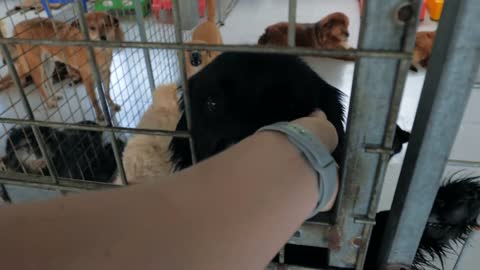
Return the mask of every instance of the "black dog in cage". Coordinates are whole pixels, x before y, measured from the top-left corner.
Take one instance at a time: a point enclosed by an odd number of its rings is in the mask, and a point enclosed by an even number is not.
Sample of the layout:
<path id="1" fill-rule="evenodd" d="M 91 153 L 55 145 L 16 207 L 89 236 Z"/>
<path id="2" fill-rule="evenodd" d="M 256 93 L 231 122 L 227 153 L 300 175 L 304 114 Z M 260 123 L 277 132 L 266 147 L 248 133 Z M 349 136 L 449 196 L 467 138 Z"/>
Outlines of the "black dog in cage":
<path id="1" fill-rule="evenodd" d="M 336 128 L 339 138 L 339 143 L 333 155 L 338 163 L 345 148 L 345 135 L 343 121 L 345 117 L 345 109 L 342 103 L 343 95 L 341 91 L 330 85 L 316 74 L 312 69 L 299 58 L 294 56 L 269 54 L 235 53 L 224 53 L 189 80 L 192 117 L 192 134 L 198 160 L 202 160 L 219 152 L 250 135 L 263 126 L 280 121 L 289 121 L 306 116 L 318 108 L 324 111 L 327 117 Z M 172 161 L 176 169 L 182 169 L 192 164 L 188 140 L 180 138 L 174 138 L 169 146 L 172 153 Z M 408 141 L 409 133 L 401 130 L 398 125 L 393 148 L 395 153 L 401 152 L 402 144 Z M 177 130 L 187 130 L 186 118 L 183 114 L 177 126 Z"/>
<path id="2" fill-rule="evenodd" d="M 480 213 L 480 177 L 458 177 L 454 174 L 446 180 L 439 190 L 426 226 L 423 233 L 419 247 L 417 250 L 413 264 L 410 269 L 414 270 L 437 269 L 443 269 L 445 259 L 448 254 L 455 254 L 456 244 L 463 244 L 470 233 L 479 226 L 477 219 Z M 328 260 L 328 249 L 322 248 L 293 245 L 288 244 L 285 248 L 285 263 L 295 265 L 318 268 L 323 268 L 327 266 Z M 385 231 L 390 211 L 384 211 L 377 213 L 376 224 L 373 229 L 368 249 L 364 267 L 365 270 L 377 270 L 376 265 Z"/>
<path id="3" fill-rule="evenodd" d="M 47 154 L 51 160 L 58 177 L 80 180 L 88 180 L 107 183 L 112 182 L 112 178 L 117 168 L 113 153 L 112 143 L 103 144 L 102 132 L 67 129 L 55 129 L 47 127 L 39 127 L 39 130 L 45 143 Z M 2 161 L 6 169 L 17 172 L 36 174 L 49 175 L 46 159 L 42 154 L 38 143 L 34 135 L 33 129 L 29 126 L 14 128 L 9 131 L 5 152 L 6 154 Z M 90 125 L 98 125 L 90 121 L 84 121 L 77 124 Z M 116 140 L 122 152 L 125 144 L 120 140 Z"/>

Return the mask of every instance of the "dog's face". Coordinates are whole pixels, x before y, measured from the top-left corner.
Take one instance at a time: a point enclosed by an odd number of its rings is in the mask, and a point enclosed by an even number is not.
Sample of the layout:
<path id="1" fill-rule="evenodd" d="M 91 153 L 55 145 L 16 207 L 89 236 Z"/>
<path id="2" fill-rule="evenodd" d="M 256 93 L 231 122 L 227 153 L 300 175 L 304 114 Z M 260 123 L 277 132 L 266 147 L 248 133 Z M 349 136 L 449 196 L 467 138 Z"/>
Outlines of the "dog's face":
<path id="1" fill-rule="evenodd" d="M 214 60 L 219 53 L 206 50 L 193 50 L 184 52 L 185 56 L 185 63 L 188 79 L 194 75 L 207 65 Z M 193 40 L 188 43 L 195 44 L 207 44 L 207 42 L 199 40 Z"/>
<path id="2" fill-rule="evenodd" d="M 343 124 L 344 108 L 341 102 L 341 94 L 339 90 L 328 84 L 297 57 L 282 55 L 239 53 L 223 53 L 201 71 L 191 78 L 189 82 L 192 117 L 192 132 L 197 158 L 202 160 L 223 150 L 250 135 L 263 126 L 280 121 L 290 121 L 308 115 L 317 108 L 322 109 L 337 129 L 340 139 L 339 149 L 343 147 Z M 191 165 L 190 153 L 187 140 L 179 138 L 173 138 L 171 145 L 174 164 L 179 169 Z M 186 130 L 186 119 L 184 114 L 177 125 L 177 130 Z"/>
<path id="3" fill-rule="evenodd" d="M 14 171 L 32 173 L 38 173 L 46 168 L 46 163 L 43 157 L 31 127 L 22 127 L 18 128 L 10 129 L 5 150 L 6 154 L 2 159 L 5 168 Z M 40 132 L 43 138 L 45 139 L 48 146 L 53 138 L 54 137 L 51 128 L 39 127 Z M 50 146 L 46 148 L 49 150 Z"/>
<path id="4" fill-rule="evenodd" d="M 90 12 L 85 15 L 85 17 L 88 27 L 89 35 L 92 40 L 123 40 L 123 31 L 121 31 L 119 21 L 117 18 L 111 15 L 104 12 Z M 72 23 L 72 26 L 79 27 L 79 21 L 77 20 Z"/>
<path id="5" fill-rule="evenodd" d="M 329 48 L 342 47 L 346 49 L 349 49 L 348 43 L 349 33 L 348 29 L 349 23 L 349 19 L 345 14 L 340 12 L 336 12 L 329 15 L 321 20 L 316 24 L 315 29 L 317 36 L 322 47 Z"/>

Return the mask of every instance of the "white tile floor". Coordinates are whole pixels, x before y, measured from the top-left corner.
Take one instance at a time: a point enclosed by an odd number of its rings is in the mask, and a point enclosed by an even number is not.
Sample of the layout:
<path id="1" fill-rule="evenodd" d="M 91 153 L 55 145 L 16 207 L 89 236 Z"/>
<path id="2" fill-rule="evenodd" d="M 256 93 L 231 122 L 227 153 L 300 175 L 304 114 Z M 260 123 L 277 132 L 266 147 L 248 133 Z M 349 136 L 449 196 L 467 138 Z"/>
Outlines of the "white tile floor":
<path id="1" fill-rule="evenodd" d="M 225 26 L 221 28 L 222 34 L 226 44 L 255 44 L 267 25 L 280 21 L 287 21 L 288 0 L 239 0 L 233 10 L 225 21 Z M 126 126 L 131 126 L 136 122 L 137 116 L 143 112 L 144 104 L 149 103 L 148 86 L 145 75 L 138 80 L 139 74 L 145 74 L 142 66 L 137 65 L 142 57 L 141 51 L 129 52 L 123 50 L 115 57 L 113 85 L 115 94 L 125 103 L 142 104 L 138 106 L 127 105 L 126 112 L 130 120 L 122 124 Z M 480 148 L 476 141 L 480 136 L 480 88 L 473 89 L 450 159 L 480 162 Z M 346 13 L 350 18 L 350 45 L 356 48 L 360 24 L 359 9 L 357 0 L 341 0 L 331 1 L 303 0 L 298 2 L 297 15 L 297 22 L 314 22 L 331 12 L 340 11 Z M 343 91 L 348 96 L 351 90 L 354 67 L 352 63 L 328 59 L 305 58 L 306 62 L 326 80 Z M 406 83 L 398 121 L 399 125 L 408 130 L 412 127 L 425 75 L 425 70 L 417 73 L 409 73 Z M 391 160 L 387 173 L 379 209 L 389 209 L 404 155 L 405 151 Z M 163 51 L 157 55 L 155 62 L 156 78 L 157 84 L 175 79 L 175 74 L 167 72 L 174 63 L 168 52 Z M 469 251 L 468 266 L 461 270 L 468 270 L 479 269 L 473 265 L 479 264 L 477 257 L 480 251 L 480 246 L 476 240 L 475 247 Z M 450 165 L 446 170 L 446 174 L 461 169 L 480 175 L 480 167 L 461 167 Z M 436 23 L 427 19 L 420 24 L 420 30 L 431 30 L 436 28 Z M 0 94 L 0 114 L 8 103 L 5 92 Z M 19 192 L 24 195 L 23 199 L 30 200 L 37 197 L 38 193 L 32 192 L 28 193 L 23 190 Z M 125 100 L 140 88 L 144 90 L 132 103 Z M 455 257 L 453 254 L 446 263 L 446 269 L 452 269 Z M 149 35 L 154 36 L 157 28 L 150 28 Z M 131 19 L 121 23 L 132 27 Z M 137 32 L 132 30 L 132 39 L 138 37 Z M 15 95 L 15 90 L 9 90 L 8 95 Z M 0 5 L 0 19 L 4 13 Z M 168 63 L 164 62 L 165 57 L 170 59 Z M 475 237 L 480 240 L 478 232 Z M 160 74 L 169 74 L 162 77 Z M 31 96 L 37 95 L 34 91 Z M 169 30 L 161 30 L 167 33 Z M 480 81 L 479 75 L 477 81 Z"/>

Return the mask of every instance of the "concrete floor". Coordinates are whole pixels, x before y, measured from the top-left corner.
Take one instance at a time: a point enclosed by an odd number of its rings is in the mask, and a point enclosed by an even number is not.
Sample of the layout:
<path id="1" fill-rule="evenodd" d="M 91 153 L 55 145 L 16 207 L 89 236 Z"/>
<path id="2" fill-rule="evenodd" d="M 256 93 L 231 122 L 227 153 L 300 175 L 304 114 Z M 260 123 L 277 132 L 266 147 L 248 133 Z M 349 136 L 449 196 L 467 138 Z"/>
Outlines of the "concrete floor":
<path id="1" fill-rule="evenodd" d="M 143 62 L 142 50 L 124 49 L 115 52 L 112 82 L 115 99 L 123 105 L 123 110 L 116 117 L 118 124 L 122 126 L 134 127 L 150 101 L 150 90 Z M 255 44 L 267 25 L 287 20 L 288 0 L 239 0 L 225 21 L 225 25 L 221 29 L 225 44 Z M 480 136 L 480 88 L 474 88 L 459 130 L 456 141 L 450 156 L 450 160 L 460 160 L 476 162 L 480 161 L 479 147 L 476 141 Z M 337 11 L 345 12 L 350 17 L 350 45 L 356 48 L 360 24 L 359 8 L 357 0 L 341 0 L 331 1 L 303 0 L 298 2 L 297 13 L 297 22 L 314 22 L 328 14 Z M 59 87 L 66 99 L 64 107 L 55 113 L 48 111 L 40 105 L 38 94 L 30 87 L 29 100 L 38 106 L 36 113 L 40 119 L 52 119 L 72 122 L 93 118 L 89 102 L 85 97 L 83 86 L 79 85 L 77 90 L 67 86 Z M 351 92 L 354 64 L 330 59 L 306 58 L 307 63 L 325 79 L 349 96 Z M 409 131 L 412 127 L 426 71 L 421 70 L 417 73 L 409 72 L 407 80 L 398 120 L 398 124 Z M 178 74 L 173 52 L 166 50 L 152 51 L 155 73 L 155 85 L 175 80 Z M 404 156 L 405 150 L 392 159 L 389 165 L 380 203 L 379 210 L 389 209 Z M 19 106 L 10 105 L 19 99 L 17 90 L 11 89 L 0 93 L 0 117 L 21 117 L 24 113 Z M 147 33 L 151 39 L 169 41 L 173 40 L 173 32 L 169 26 L 161 25 L 150 18 L 147 22 Z M 37 190 L 9 187 L 17 201 L 28 201 L 57 195 L 51 192 L 41 192 Z M 476 233 L 473 248 L 469 249 L 468 264 L 462 270 L 479 269 L 475 266 L 479 261 L 475 255 L 480 253 L 480 234 Z M 132 16 L 122 17 L 122 25 L 127 32 L 127 39 L 138 40 L 138 33 Z M 445 175 L 458 170 L 462 170 L 480 175 L 480 167 L 456 166 L 452 161 L 445 171 Z M 437 24 L 427 19 L 420 24 L 420 30 L 435 30 Z M 13 0 L 0 1 L 0 18 L 4 18 L 7 5 L 12 6 Z M 452 269 L 456 257 L 453 253 L 446 262 L 446 269 Z M 18 22 L 22 17 L 19 15 L 6 19 L 12 22 Z M 1 138 L 0 147 L 2 150 L 5 138 Z M 5 74 L 5 69 L 0 69 L 0 74 Z M 0 128 L 0 136 L 4 133 Z M 31 11 L 28 16 L 34 16 Z M 5 130 L 10 127 L 4 125 Z"/>

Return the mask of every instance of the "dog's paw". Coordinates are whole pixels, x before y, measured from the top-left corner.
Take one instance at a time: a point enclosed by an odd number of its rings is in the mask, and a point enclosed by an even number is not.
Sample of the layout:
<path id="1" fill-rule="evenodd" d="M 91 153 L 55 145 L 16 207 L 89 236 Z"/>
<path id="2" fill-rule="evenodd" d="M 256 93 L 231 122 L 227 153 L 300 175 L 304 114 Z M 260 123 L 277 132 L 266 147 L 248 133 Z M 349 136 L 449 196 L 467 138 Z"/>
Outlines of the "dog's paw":
<path id="1" fill-rule="evenodd" d="M 102 122 L 105 122 L 105 118 L 103 114 L 103 113 L 99 114 L 97 116 L 97 121 L 100 125 Z"/>
<path id="2" fill-rule="evenodd" d="M 114 112 L 119 112 L 121 110 L 121 106 L 117 104 L 112 102 L 113 103 L 110 103 L 111 110 Z"/>
<path id="3" fill-rule="evenodd" d="M 47 167 L 47 163 L 45 159 L 38 159 L 31 161 L 29 165 L 31 166 L 30 167 L 33 171 L 40 172 Z"/>
<path id="4" fill-rule="evenodd" d="M 47 101 L 47 107 L 50 108 L 54 108 L 58 107 L 58 105 L 57 98 L 52 98 L 48 100 Z"/>

